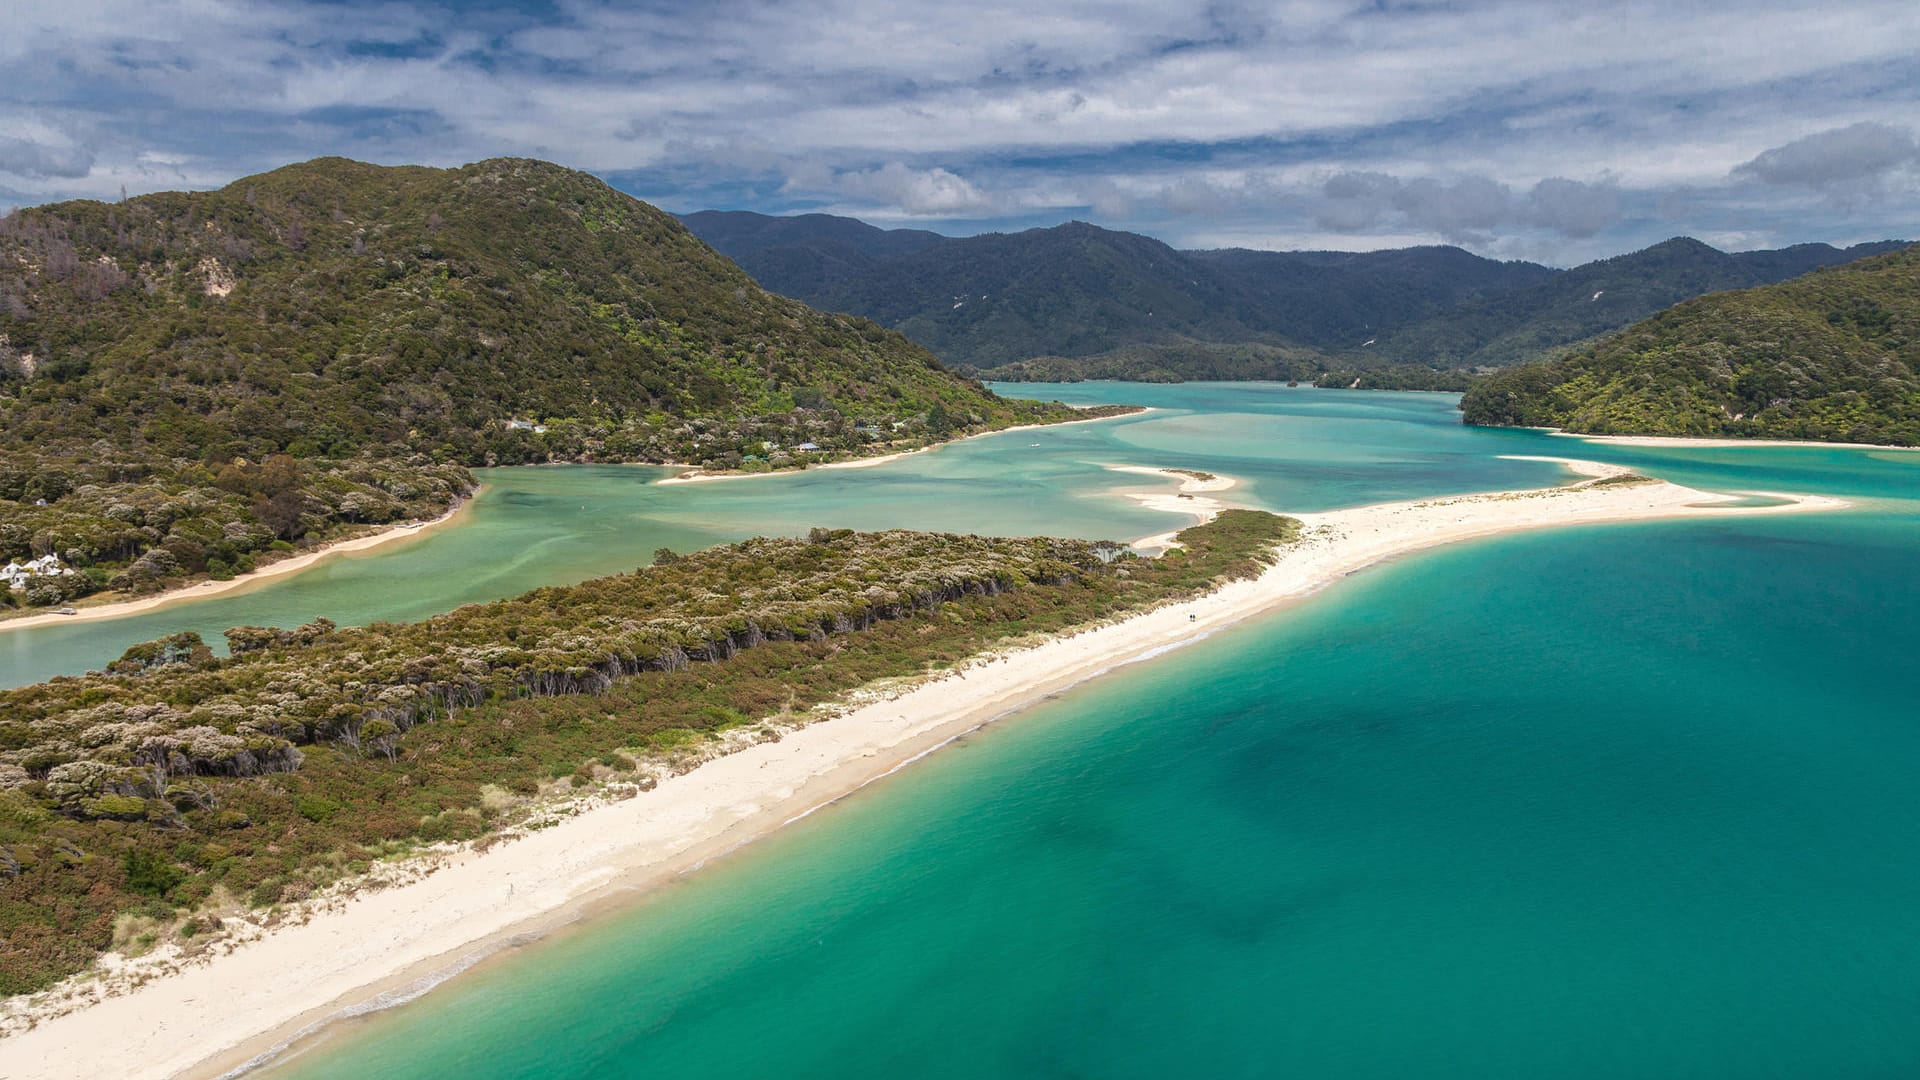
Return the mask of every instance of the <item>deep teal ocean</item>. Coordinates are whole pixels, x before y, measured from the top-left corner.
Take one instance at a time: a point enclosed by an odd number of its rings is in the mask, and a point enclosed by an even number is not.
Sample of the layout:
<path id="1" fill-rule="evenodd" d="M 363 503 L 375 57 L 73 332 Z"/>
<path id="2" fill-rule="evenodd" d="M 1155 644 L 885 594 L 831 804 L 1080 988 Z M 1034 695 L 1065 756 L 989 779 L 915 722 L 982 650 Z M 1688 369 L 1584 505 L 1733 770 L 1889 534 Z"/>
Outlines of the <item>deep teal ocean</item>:
<path id="1" fill-rule="evenodd" d="M 1866 500 L 1850 513 L 1539 532 L 1439 550 L 1360 573 L 1296 607 L 1097 681 L 1003 722 L 670 888 L 496 960 L 405 1007 L 339 1025 L 274 1075 L 320 1078 L 1179 1077 L 1909 1077 L 1920 1075 L 1920 694 L 1920 455 L 1831 449 L 1603 449 L 1529 432 L 1446 432 L 1431 397 L 1375 396 L 1407 418 L 1351 447 L 1330 427 L 1322 444 L 1263 436 L 1246 396 L 1289 402 L 1281 388 L 1046 387 L 1047 394 L 1166 404 L 1196 441 L 1148 428 L 1134 436 L 1194 467 L 1238 456 L 1264 502 L 1318 486 L 1325 506 L 1390 496 L 1395 454 L 1406 459 L 1404 489 L 1467 487 L 1506 452 L 1604 457 L 1708 488 L 1824 491 Z"/>

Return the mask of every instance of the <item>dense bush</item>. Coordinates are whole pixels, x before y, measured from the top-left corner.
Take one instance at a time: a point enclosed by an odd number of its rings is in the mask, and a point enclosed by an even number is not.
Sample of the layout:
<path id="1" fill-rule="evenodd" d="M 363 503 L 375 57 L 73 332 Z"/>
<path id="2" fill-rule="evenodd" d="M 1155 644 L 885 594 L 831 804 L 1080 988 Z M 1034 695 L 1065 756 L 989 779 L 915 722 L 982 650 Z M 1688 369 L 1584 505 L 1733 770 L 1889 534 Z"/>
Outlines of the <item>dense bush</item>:
<path id="1" fill-rule="evenodd" d="M 1761 437 L 1920 445 L 1920 250 L 1909 249 L 1771 286 L 1701 297 L 1629 328 L 1586 350 L 1553 362 L 1516 368 L 1490 376 L 1469 391 L 1461 404 L 1469 423 L 1559 427 L 1581 433 Z"/>
<path id="2" fill-rule="evenodd" d="M 115 915 L 155 901 L 191 910 L 218 889 L 265 904 L 325 881 L 400 845 L 474 836 L 499 819 L 482 789 L 534 793 L 553 777 L 591 778 L 601 766 L 683 751 L 720 730 L 820 703 L 872 680 L 945 666 L 1007 637 L 1052 631 L 1209 589 L 1219 580 L 1254 574 L 1297 524 L 1262 512 L 1233 511 L 1181 535 L 1186 547 L 1159 559 L 1134 558 L 1120 545 L 1080 541 L 822 530 L 807 539 L 750 540 L 621 575 L 461 609 L 420 623 L 344 629 L 322 621 L 295 629 L 235 628 L 231 658 L 217 658 L 191 633 L 135 647 L 108 672 L 0 692 L 0 993 L 28 991 L 83 967 L 108 943 Z"/>

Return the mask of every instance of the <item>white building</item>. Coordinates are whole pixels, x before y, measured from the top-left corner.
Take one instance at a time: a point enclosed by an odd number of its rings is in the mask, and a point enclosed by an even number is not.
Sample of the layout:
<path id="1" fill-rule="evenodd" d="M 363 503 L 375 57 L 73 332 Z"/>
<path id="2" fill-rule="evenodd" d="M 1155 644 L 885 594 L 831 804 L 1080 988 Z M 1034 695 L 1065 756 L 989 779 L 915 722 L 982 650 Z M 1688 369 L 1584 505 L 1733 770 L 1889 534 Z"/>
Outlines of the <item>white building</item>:
<path id="1" fill-rule="evenodd" d="M 25 591 L 33 579 L 39 577 L 58 577 L 76 573 L 72 569 L 62 566 L 57 555 L 49 554 L 23 563 L 11 561 L 4 567 L 0 567 L 0 582 L 4 582 L 11 591 Z"/>

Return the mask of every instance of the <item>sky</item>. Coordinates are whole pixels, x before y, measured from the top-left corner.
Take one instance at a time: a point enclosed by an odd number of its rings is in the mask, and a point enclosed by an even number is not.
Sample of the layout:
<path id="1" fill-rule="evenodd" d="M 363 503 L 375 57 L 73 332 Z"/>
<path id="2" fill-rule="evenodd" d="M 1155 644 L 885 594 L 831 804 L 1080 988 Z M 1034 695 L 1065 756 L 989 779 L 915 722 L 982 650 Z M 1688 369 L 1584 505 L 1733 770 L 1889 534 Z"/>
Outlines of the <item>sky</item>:
<path id="1" fill-rule="evenodd" d="M 1177 0 L 833 0 L 697 3 L 127 0 L 15 0 L 0 22 L 0 207 L 214 186 L 288 162 L 335 154 L 381 163 L 450 166 L 499 155 L 535 156 L 585 170 L 668 210 L 820 211 L 959 235 L 1081 220 L 1149 234 L 1181 247 L 1372 249 L 1449 242 L 1486 255 L 1570 265 L 1686 234 L 1727 249 L 1920 237 L 1920 5 L 1911 1 L 1582 3 L 1415 0 L 1184 3 Z"/>

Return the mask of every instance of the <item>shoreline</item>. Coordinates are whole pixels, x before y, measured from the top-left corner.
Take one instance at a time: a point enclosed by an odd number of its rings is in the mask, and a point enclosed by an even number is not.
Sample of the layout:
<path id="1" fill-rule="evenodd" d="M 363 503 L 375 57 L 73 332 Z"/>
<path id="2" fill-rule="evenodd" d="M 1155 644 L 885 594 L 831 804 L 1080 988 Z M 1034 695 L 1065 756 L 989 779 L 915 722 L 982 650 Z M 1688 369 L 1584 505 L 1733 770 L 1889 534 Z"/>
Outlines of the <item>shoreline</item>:
<path id="1" fill-rule="evenodd" d="M 205 599 L 248 588 L 260 582 L 302 571 L 331 556 L 366 551 L 423 535 L 453 521 L 467 512 L 483 490 L 484 484 L 456 502 L 440 516 L 426 521 L 385 526 L 369 534 L 327 543 L 314 550 L 282 559 L 224 581 L 210 580 L 170 589 L 154 596 L 75 608 L 75 614 L 65 615 L 48 612 L 0 620 L 0 633 L 49 625 L 61 625 L 121 618 L 173 605 Z"/>
<path id="2" fill-rule="evenodd" d="M 1297 515 L 1303 532 L 1262 575 L 1208 594 L 1022 648 L 988 655 L 890 696 L 858 691 L 843 712 L 740 748 L 631 797 L 618 795 L 484 853 L 452 851 L 410 883 L 361 892 L 219 955 L 96 1001 L 58 1015 L 50 998 L 38 1026 L 0 1039 L 0 1073 L 17 1080 L 73 1075 L 218 1076 L 249 1066 L 374 1002 L 412 997 L 483 958 L 665 883 L 899 770 L 934 750 L 1078 683 L 1178 648 L 1248 619 L 1279 611 L 1364 568 L 1433 547 L 1506 533 L 1614 522 L 1763 515 L 1841 509 L 1846 501 L 1813 495 L 1762 508 L 1727 504 L 1738 499 L 1655 480 L 1607 484 L 1626 468 L 1554 457 L 1587 480 L 1571 486 L 1437 498 Z"/>
<path id="3" fill-rule="evenodd" d="M 1043 424 L 1026 424 L 982 432 L 906 450 L 868 457 L 846 459 L 807 466 L 800 469 L 785 469 L 754 473 L 733 471 L 727 472 L 706 472 L 698 466 L 678 466 L 692 470 L 681 475 L 664 478 L 656 482 L 660 484 L 684 484 L 762 478 L 823 470 L 868 468 L 883 465 L 910 457 L 933 452 L 945 447 L 991 436 L 1023 431 L 1047 429 L 1135 416 L 1154 411 L 1151 406 L 1138 406 L 1133 411 Z M 1092 408 L 1100 406 L 1069 406 L 1076 408 Z"/>
<path id="4" fill-rule="evenodd" d="M 1118 493 L 1146 509 L 1167 513 L 1188 515 L 1194 519 L 1181 529 L 1208 522 L 1232 504 L 1212 496 L 1236 487 L 1239 482 L 1235 477 L 1213 474 L 1200 474 L 1188 469 L 1123 465 L 1105 465 L 1109 471 L 1138 475 L 1155 476 L 1179 481 L 1175 493 L 1122 490 Z M 1177 546 L 1176 537 L 1181 528 L 1138 538 L 1130 542 L 1130 547 L 1139 552 L 1159 552 Z"/>
<path id="5" fill-rule="evenodd" d="M 1550 428 L 1542 430 L 1556 437 L 1570 438 L 1606 445 L 1678 448 L 1734 448 L 1753 447 L 1850 449 L 1912 453 L 1920 451 L 1920 447 L 1891 444 L 1878 444 L 1808 440 L 1764 439 L 1742 439 L 1719 437 L 1653 436 L 1641 435 L 1599 435 L 1576 433 Z"/>

